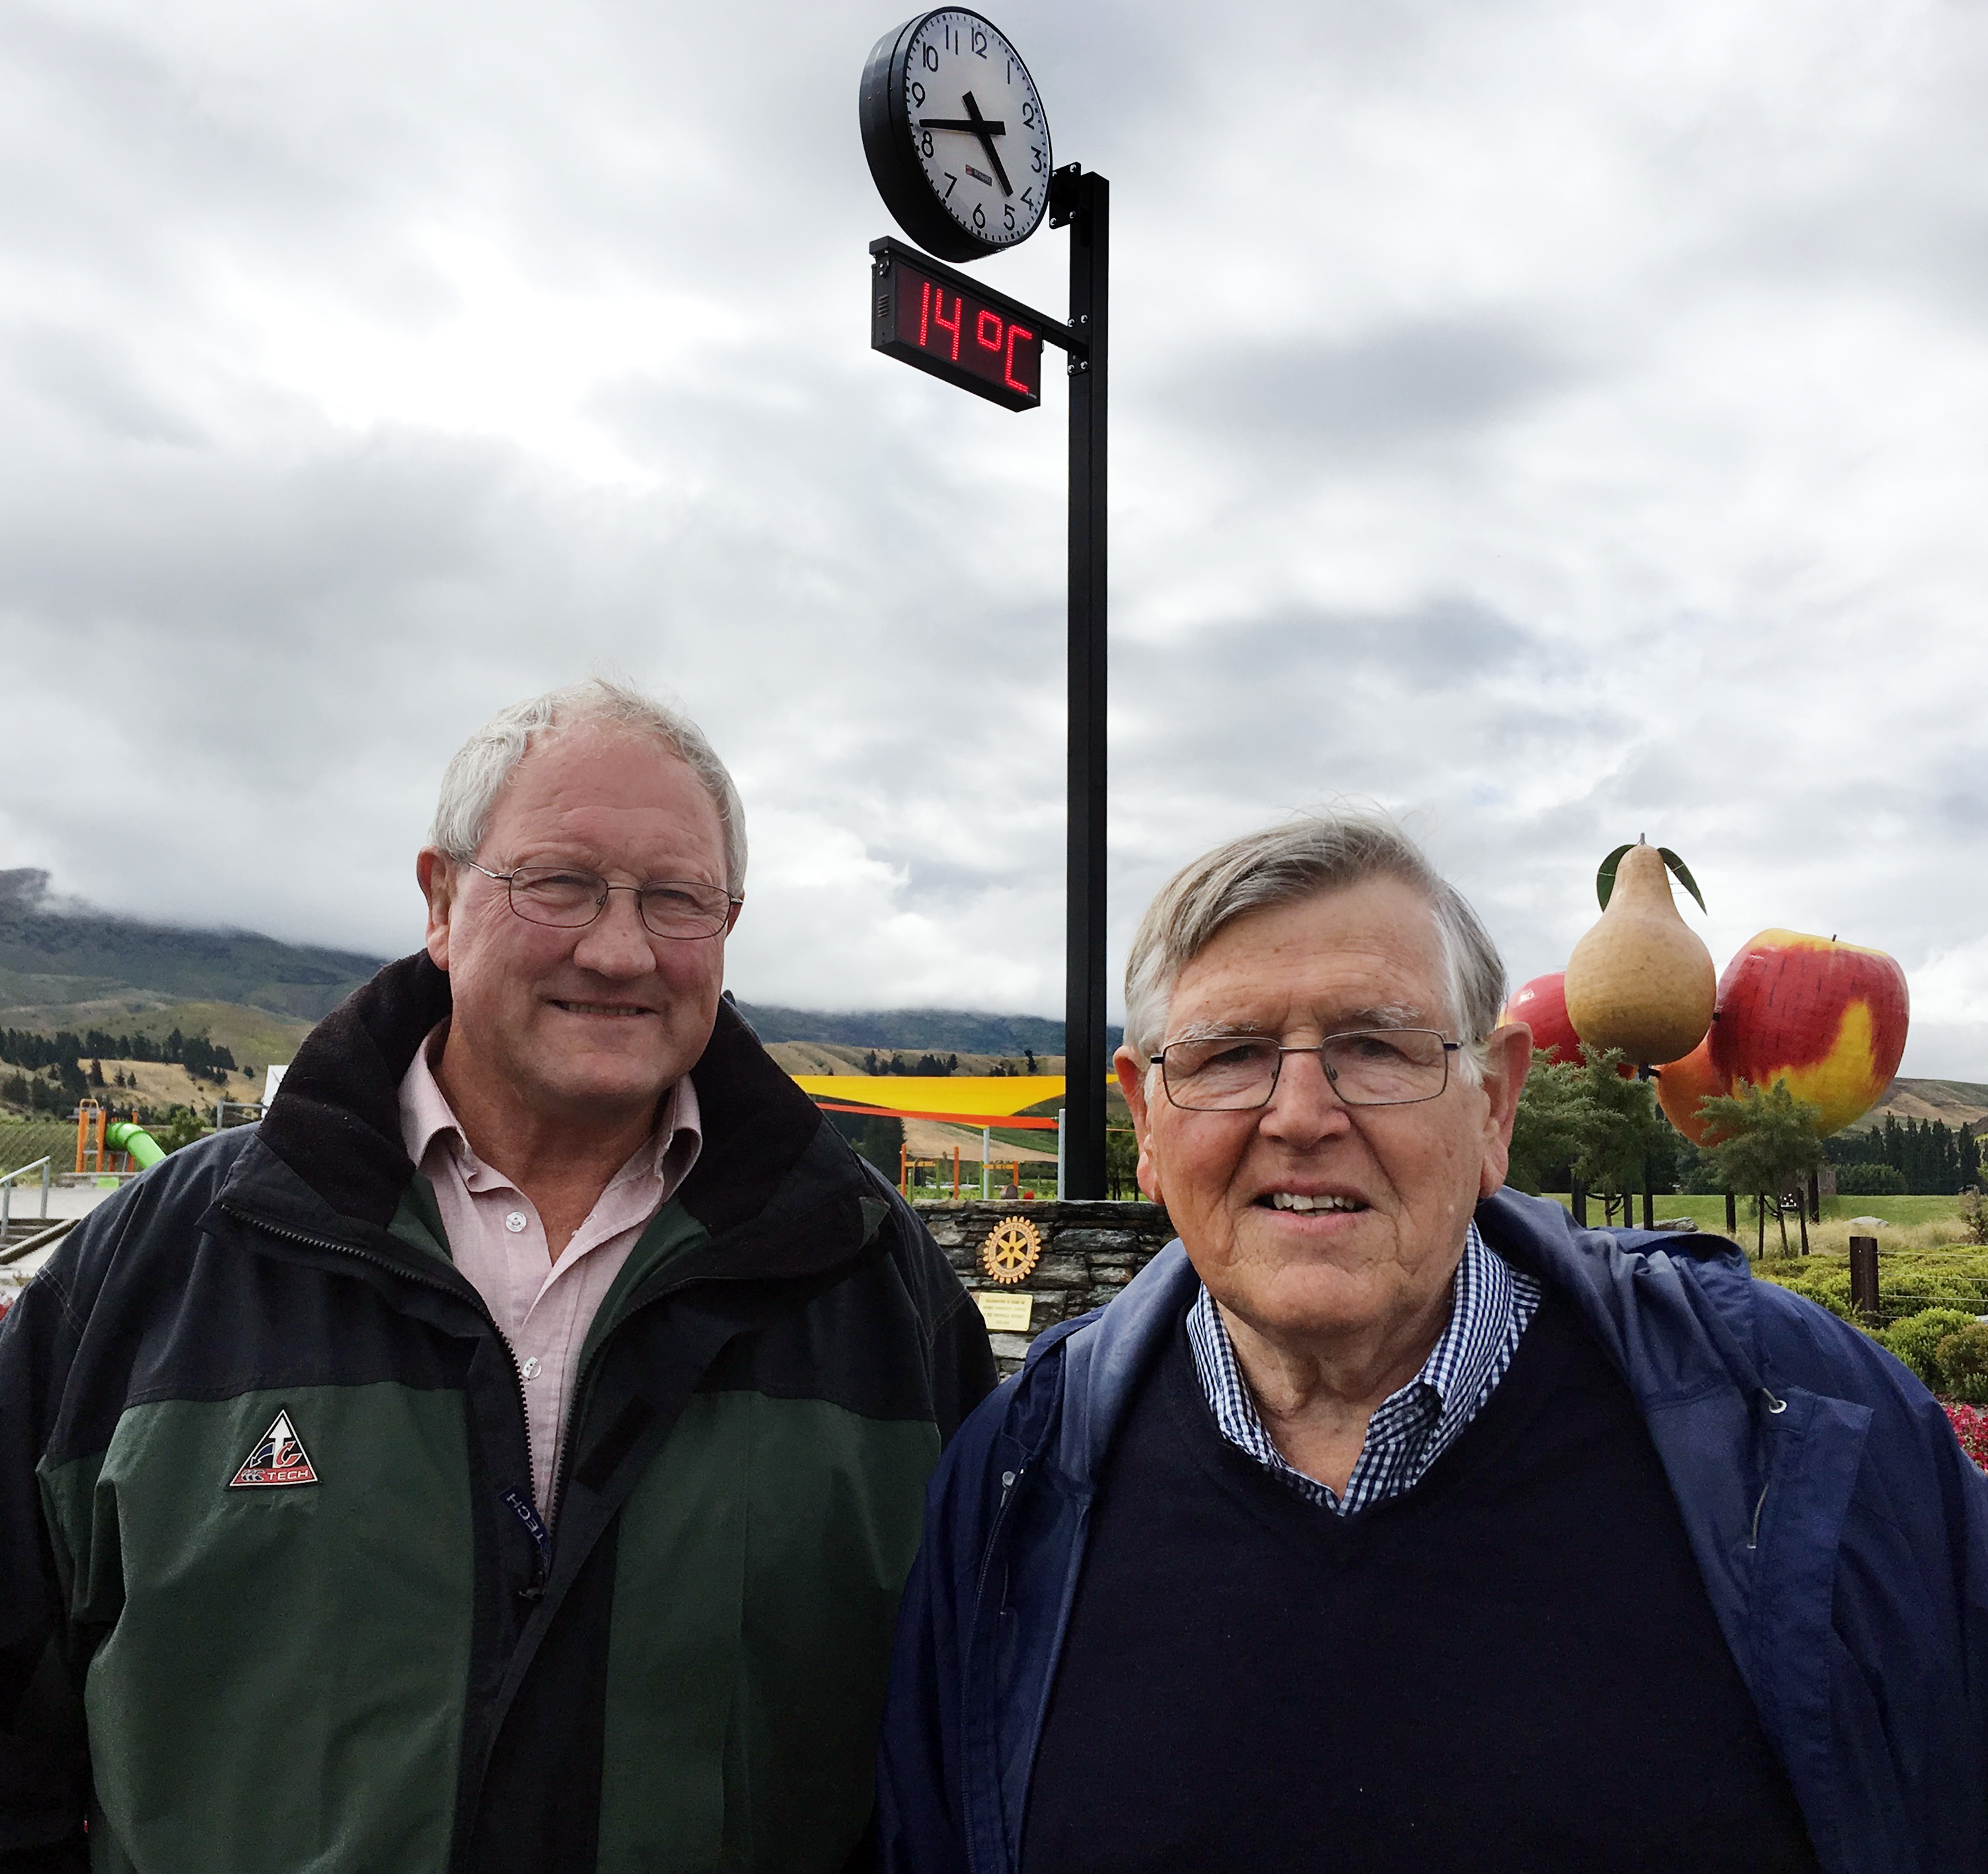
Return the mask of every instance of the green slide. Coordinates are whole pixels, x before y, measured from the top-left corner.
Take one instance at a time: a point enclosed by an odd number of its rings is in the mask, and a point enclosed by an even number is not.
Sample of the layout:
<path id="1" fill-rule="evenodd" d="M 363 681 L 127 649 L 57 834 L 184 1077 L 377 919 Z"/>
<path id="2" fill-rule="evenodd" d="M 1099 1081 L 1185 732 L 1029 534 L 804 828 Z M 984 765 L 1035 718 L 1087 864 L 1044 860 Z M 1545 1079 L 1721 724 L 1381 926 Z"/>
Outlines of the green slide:
<path id="1" fill-rule="evenodd" d="M 136 1169 L 144 1170 L 160 1162 L 166 1154 L 149 1133 L 134 1123 L 121 1121 L 111 1124 L 105 1129 L 104 1139 L 109 1147 L 129 1153 Z"/>

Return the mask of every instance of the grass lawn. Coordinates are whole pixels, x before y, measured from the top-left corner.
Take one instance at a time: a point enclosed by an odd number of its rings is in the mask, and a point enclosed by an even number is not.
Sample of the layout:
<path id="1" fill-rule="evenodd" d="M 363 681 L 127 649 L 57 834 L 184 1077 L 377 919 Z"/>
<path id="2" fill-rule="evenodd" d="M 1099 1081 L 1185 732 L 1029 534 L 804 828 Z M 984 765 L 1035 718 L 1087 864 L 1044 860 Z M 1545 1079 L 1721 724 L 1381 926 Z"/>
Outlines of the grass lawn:
<path id="1" fill-rule="evenodd" d="M 1882 1221 L 1877 1233 L 1882 1250 L 1928 1250 L 1965 1242 L 1965 1231 L 1959 1221 L 1957 1196 L 1844 1196 L 1823 1200 L 1824 1221 L 1808 1230 L 1812 1251 L 1846 1256 L 1852 1218 L 1874 1217 Z M 1704 1231 L 1724 1234 L 1725 1199 L 1721 1194 L 1658 1196 L 1655 1200 L 1654 1218 L 1689 1217 Z M 1738 1239 L 1750 1250 L 1756 1240 L 1756 1226 L 1750 1201 L 1742 1199 L 1738 1206 Z M 1775 1216 L 1770 1212 L 1766 1220 L 1766 1242 L 1770 1258 L 1779 1254 L 1780 1234 Z M 1790 1250 L 1799 1250 L 1798 1221 L 1791 1213 L 1787 1219 Z M 1601 1200 L 1591 1196 L 1588 1207 L 1590 1226 L 1601 1226 Z M 1571 1210 L 1570 1197 L 1554 1193 L 1554 1200 Z M 1635 1222 L 1641 1226 L 1641 1198 L 1635 1206 Z"/>
<path id="2" fill-rule="evenodd" d="M 1957 1196 L 1848 1196 L 1824 1199 L 1822 1206 L 1824 1221 L 1871 1216 L 1894 1226 L 1913 1226 L 1958 1218 Z M 1658 1196 L 1654 1201 L 1656 1217 L 1690 1216 L 1703 1229 L 1723 1230 L 1725 1199 L 1722 1194 Z M 1750 1229 L 1753 1222 L 1751 1202 L 1742 1199 L 1737 1207 L 1741 1226 Z M 1588 1208 L 1591 1223 L 1599 1223 L 1601 1199 L 1591 1195 Z M 1549 1194 L 1570 1210 L 1571 1198 L 1564 1194 Z M 1776 1230 L 1772 1213 L 1767 1219 L 1770 1235 Z M 1640 1222 L 1641 1197 L 1637 1199 L 1636 1214 Z M 1789 1219 L 1792 1232 L 1795 1220 L 1791 1213 Z"/>

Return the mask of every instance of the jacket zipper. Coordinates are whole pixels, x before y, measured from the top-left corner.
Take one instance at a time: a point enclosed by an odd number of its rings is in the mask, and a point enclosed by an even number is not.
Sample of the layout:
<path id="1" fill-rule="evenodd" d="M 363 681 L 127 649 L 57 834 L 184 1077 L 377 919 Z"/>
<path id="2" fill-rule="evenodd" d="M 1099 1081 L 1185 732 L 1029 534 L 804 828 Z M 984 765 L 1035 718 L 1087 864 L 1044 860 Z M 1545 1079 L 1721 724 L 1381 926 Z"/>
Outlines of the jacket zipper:
<path id="1" fill-rule="evenodd" d="M 688 1284 L 671 1284 L 647 1298 L 614 1324 L 587 1356 L 575 1379 L 573 1390 L 562 1429 L 550 1488 L 549 1508 L 556 1516 L 561 1499 L 575 1431 L 583 1416 L 583 1402 L 587 1384 L 607 1344 L 631 1319 Z"/>
<path id="2" fill-rule="evenodd" d="M 469 1297 L 463 1297 L 457 1288 L 417 1269 L 407 1267 L 368 1250 L 333 1240 L 312 1236 L 238 1210 L 231 1205 L 223 1206 L 240 1221 L 276 1237 L 308 1247 L 348 1255 L 450 1295 L 472 1300 L 498 1340 L 505 1348 L 525 1435 L 527 1462 L 527 1487 L 534 1473 L 532 1433 L 524 1380 L 514 1351 L 479 1292 L 469 1284 Z M 544 1549 L 535 1539 L 535 1574 L 531 1585 L 520 1592 L 522 1598 L 534 1603 L 543 1598 L 548 1572 Z"/>

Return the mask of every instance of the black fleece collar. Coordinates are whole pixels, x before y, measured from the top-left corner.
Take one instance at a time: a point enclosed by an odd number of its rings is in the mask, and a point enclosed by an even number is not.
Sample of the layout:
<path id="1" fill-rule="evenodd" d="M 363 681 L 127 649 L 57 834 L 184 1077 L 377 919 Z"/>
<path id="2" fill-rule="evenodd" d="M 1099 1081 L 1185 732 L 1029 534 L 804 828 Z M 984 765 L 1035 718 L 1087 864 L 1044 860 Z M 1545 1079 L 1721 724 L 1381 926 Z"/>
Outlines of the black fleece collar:
<path id="1" fill-rule="evenodd" d="M 721 1003 L 713 1034 L 693 1071 L 705 1137 L 698 1160 L 677 1199 L 724 1247 L 729 1274 L 773 1277 L 817 1273 L 856 1253 L 872 1233 L 877 1207 L 857 1160 L 810 1101 L 773 1062 L 730 1004 Z M 260 1128 L 260 1142 L 335 1213 L 384 1230 L 394 1219 L 414 1172 L 401 1141 L 397 1091 L 417 1048 L 452 1007 L 448 976 L 422 952 L 389 965 L 320 1022 L 302 1044 Z"/>

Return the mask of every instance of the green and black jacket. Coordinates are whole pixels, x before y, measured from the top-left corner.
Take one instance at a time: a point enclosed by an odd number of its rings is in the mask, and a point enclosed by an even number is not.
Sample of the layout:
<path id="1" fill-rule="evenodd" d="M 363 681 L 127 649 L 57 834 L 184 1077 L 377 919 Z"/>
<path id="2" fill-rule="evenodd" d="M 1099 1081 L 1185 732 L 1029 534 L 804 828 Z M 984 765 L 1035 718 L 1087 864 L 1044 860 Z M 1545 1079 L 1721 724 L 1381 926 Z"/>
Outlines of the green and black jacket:
<path id="1" fill-rule="evenodd" d="M 397 1087 L 419 1043 L 449 1008 L 447 979 L 420 956 L 390 966 L 313 1031 L 265 1121 L 171 1155 L 79 1226 L 0 1325 L 0 1870 L 86 1868 L 167 1874 L 397 1874 L 840 1869 L 866 1863 L 874 1747 L 894 1609 L 919 1537 L 923 1490 L 942 1443 L 995 1377 L 981 1320 L 928 1236 L 887 1183 L 862 1165 L 727 1006 L 695 1074 L 705 1138 L 695 1172 L 641 1237 L 587 1337 L 547 1537 L 533 1513 L 521 1385 L 505 1341 L 447 1252 L 433 1199 L 401 1145 Z M 287 1416 L 314 1482 L 238 1486 L 280 1413 Z"/>

